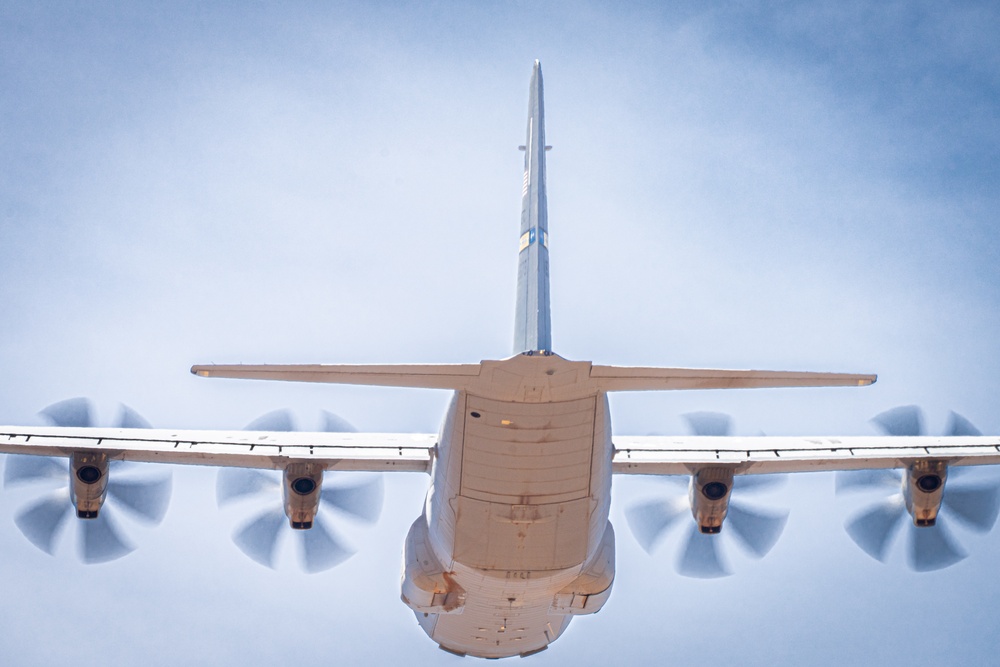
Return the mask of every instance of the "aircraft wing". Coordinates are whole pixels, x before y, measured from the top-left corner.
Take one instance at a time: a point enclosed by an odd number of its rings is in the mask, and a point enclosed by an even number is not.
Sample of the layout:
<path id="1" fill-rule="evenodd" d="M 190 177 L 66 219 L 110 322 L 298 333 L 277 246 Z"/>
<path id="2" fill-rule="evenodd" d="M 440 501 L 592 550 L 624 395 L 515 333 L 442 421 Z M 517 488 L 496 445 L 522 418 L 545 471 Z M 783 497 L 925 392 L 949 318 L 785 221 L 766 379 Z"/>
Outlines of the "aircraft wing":
<path id="1" fill-rule="evenodd" d="M 687 475 L 707 466 L 731 468 L 735 474 L 757 474 L 868 469 L 905 468 L 920 460 L 942 461 L 949 466 L 964 466 L 1000 464 L 1000 436 L 959 436 L 937 437 L 915 436 L 802 437 L 666 436 L 614 436 L 613 472 L 622 474 Z"/>
<path id="2" fill-rule="evenodd" d="M 437 438 L 435 434 L 263 432 L 251 431 L 140 429 L 134 428 L 13 427 L 0 427 L 0 453 L 70 457 L 76 450 L 99 451 L 114 460 L 283 470 L 290 460 L 321 463 L 326 470 L 428 472 Z"/>
<path id="3" fill-rule="evenodd" d="M 113 460 L 282 470 L 290 460 L 321 463 L 326 470 L 429 472 L 437 434 L 383 433 L 269 432 L 250 431 L 52 427 L 6 427 L 0 427 L 0 453 L 69 457 L 77 450 L 103 451 Z M 850 437 L 724 436 L 614 436 L 613 471 L 618 474 L 671 475 L 688 474 L 707 466 L 731 467 L 736 474 L 758 474 L 908 467 L 915 460 L 932 459 L 956 466 L 1000 464 L 1000 436 L 854 436 Z"/>

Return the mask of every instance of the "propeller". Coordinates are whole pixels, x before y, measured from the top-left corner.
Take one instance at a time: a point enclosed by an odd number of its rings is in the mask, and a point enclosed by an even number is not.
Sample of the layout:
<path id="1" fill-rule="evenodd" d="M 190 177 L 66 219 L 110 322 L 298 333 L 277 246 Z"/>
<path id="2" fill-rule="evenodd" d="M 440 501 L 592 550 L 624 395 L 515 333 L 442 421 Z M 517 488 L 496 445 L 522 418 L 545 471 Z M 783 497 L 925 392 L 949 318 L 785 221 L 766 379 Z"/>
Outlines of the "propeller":
<path id="1" fill-rule="evenodd" d="M 984 533 L 992 529 L 1000 512 L 1000 483 L 974 483 L 963 480 L 966 470 L 952 467 L 947 473 L 948 480 L 941 498 L 941 508 L 933 525 L 917 527 L 910 518 L 904 494 L 905 472 L 898 470 L 872 470 L 837 472 L 835 489 L 838 494 L 857 491 L 882 491 L 888 497 L 848 518 L 845 528 L 852 539 L 866 554 L 881 562 L 886 562 L 895 538 L 902 529 L 907 535 L 907 563 L 914 570 L 920 572 L 938 570 L 958 563 L 968 555 L 954 537 L 948 525 L 953 521 L 975 532 Z M 925 434 L 921 409 L 913 405 L 893 408 L 871 419 L 885 434 L 897 436 L 917 436 Z M 946 436 L 980 435 L 979 431 L 965 418 L 951 411 Z"/>
<path id="2" fill-rule="evenodd" d="M 157 471 L 153 476 L 143 465 L 111 460 L 109 467 L 107 498 L 96 518 L 78 520 L 78 552 L 82 561 L 89 564 L 105 562 L 123 557 L 135 549 L 123 534 L 118 520 L 122 514 L 143 523 L 154 525 L 162 521 L 168 506 L 171 492 L 170 472 Z M 51 555 L 55 553 L 59 536 L 75 510 L 70 494 L 70 472 L 68 459 L 62 458 L 12 454 L 7 457 L 4 472 L 4 489 L 25 486 L 41 488 L 45 485 L 56 487 L 26 505 L 15 516 L 15 524 L 32 544 Z M 74 398 L 51 405 L 39 413 L 57 426 L 72 427 L 91 427 L 93 423 L 90 401 L 83 398 Z M 149 424 L 133 410 L 123 405 L 117 423 L 121 428 L 148 428 Z"/>
<path id="3" fill-rule="evenodd" d="M 299 543 L 300 563 L 305 572 L 314 573 L 330 569 L 350 557 L 355 551 L 329 527 L 339 518 L 347 517 L 361 523 L 374 523 L 381 512 L 383 491 L 381 475 L 366 476 L 359 483 L 357 474 L 350 475 L 353 483 L 346 483 L 347 475 L 325 475 L 319 498 L 319 509 L 309 529 L 292 529 L 283 506 L 283 477 L 280 471 L 231 468 L 222 468 L 217 476 L 217 501 L 220 507 L 255 502 L 260 506 L 247 522 L 237 528 L 232 537 L 237 546 L 251 559 L 270 568 L 275 568 L 281 543 L 290 538 Z M 260 417 L 248 425 L 247 430 L 275 431 L 295 431 L 295 422 L 289 410 L 276 410 Z M 323 411 L 322 432 L 354 432 L 354 428 L 339 416 Z"/>
<path id="4" fill-rule="evenodd" d="M 774 547 L 783 530 L 789 514 L 785 511 L 764 510 L 734 498 L 772 488 L 784 482 L 784 476 L 775 475 L 735 476 L 723 529 L 717 534 L 703 533 L 692 517 L 692 511 L 687 491 L 689 477 L 664 477 L 663 479 L 683 484 L 684 491 L 672 497 L 656 499 L 635 505 L 626 510 L 626 519 L 636 539 L 647 553 L 652 553 L 671 527 L 683 516 L 691 523 L 676 562 L 676 570 L 683 576 L 702 578 L 717 578 L 731 574 L 720 543 L 730 534 L 741 549 L 753 558 L 762 558 Z M 726 436 L 731 432 L 731 420 L 727 415 L 711 412 L 698 412 L 684 415 L 695 435 Z"/>

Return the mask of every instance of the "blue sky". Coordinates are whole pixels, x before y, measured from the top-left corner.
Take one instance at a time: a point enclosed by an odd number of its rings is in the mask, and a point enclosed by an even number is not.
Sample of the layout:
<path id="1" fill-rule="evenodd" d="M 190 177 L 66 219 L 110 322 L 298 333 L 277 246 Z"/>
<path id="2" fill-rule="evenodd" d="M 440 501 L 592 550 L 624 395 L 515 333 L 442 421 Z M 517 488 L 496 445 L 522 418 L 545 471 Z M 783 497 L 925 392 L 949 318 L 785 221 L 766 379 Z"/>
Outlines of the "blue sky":
<path id="1" fill-rule="evenodd" d="M 863 2 L 751 4 L 561 3 L 282 4 L 145 4 L 0 2 L 0 339 L 0 423 L 39 424 L 38 409 L 67 397 L 92 396 L 104 424 L 124 401 L 159 427 L 240 428 L 268 410 L 290 406 L 306 428 L 318 426 L 319 409 L 335 410 L 364 431 L 436 431 L 448 397 L 437 392 L 210 381 L 189 376 L 191 363 L 464 362 L 509 355 L 512 334 L 523 137 L 531 62 L 542 60 L 546 89 L 554 349 L 565 357 L 606 363 L 878 372 L 872 389 L 621 395 L 611 399 L 616 433 L 684 433 L 683 413 L 715 409 L 732 414 L 738 434 L 874 434 L 868 418 L 896 404 L 920 404 L 930 433 L 943 431 L 949 410 L 959 411 L 986 433 L 1000 433 L 998 174 L 1000 160 L 998 11 L 988 3 Z M 214 508 L 214 470 L 177 468 L 171 510 L 159 528 L 129 527 L 139 549 L 121 561 L 93 567 L 77 563 L 69 534 L 51 558 L 24 541 L 11 520 L 32 494 L 23 488 L 0 493 L 0 551 L 8 574 L 0 601 L 0 637 L 15 664 L 200 664 L 281 664 L 290 659 L 423 665 L 456 662 L 429 642 L 397 595 L 402 537 L 419 510 L 428 479 L 414 474 L 389 478 L 383 519 L 371 530 L 345 529 L 361 552 L 334 572 L 310 577 L 297 573 L 289 553 L 274 573 L 244 558 L 227 538 L 243 515 Z M 610 603 L 599 615 L 578 620 L 535 664 L 605 664 L 617 658 L 690 664 L 709 655 L 732 664 L 989 663 L 996 656 L 999 536 L 958 535 L 971 556 L 950 570 L 918 576 L 905 568 L 899 548 L 885 566 L 860 553 L 840 527 L 864 499 L 834 498 L 832 475 L 805 475 L 760 501 L 792 510 L 785 536 L 763 562 L 733 556 L 734 577 L 706 583 L 673 573 L 674 543 L 647 557 L 621 520 L 625 506 L 671 489 L 647 480 L 615 479 L 618 576 Z"/>

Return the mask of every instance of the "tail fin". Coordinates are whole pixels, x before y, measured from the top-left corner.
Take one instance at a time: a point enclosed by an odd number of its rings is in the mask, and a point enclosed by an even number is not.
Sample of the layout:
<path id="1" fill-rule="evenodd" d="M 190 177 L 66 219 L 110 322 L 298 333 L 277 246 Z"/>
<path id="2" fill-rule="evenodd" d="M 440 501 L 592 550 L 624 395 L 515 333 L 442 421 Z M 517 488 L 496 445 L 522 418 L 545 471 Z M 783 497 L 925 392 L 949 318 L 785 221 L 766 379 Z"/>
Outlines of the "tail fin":
<path id="1" fill-rule="evenodd" d="M 547 209 L 545 170 L 545 155 L 546 149 L 544 127 L 543 85 L 540 62 L 535 60 L 530 86 L 528 127 L 525 147 L 525 167 L 523 184 L 514 345 L 514 353 L 545 351 L 551 351 L 551 323 L 550 314 Z"/>

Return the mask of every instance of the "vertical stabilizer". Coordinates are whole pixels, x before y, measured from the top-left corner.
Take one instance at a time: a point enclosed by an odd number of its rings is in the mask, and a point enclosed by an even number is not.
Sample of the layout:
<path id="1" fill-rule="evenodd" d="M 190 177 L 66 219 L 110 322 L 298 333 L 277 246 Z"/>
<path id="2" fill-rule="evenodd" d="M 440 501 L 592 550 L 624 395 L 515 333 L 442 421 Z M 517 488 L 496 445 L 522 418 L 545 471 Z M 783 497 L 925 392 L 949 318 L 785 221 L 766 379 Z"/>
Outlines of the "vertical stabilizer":
<path id="1" fill-rule="evenodd" d="M 545 155 L 546 149 L 544 127 L 543 85 L 540 63 L 536 59 L 530 84 L 527 135 L 524 147 L 525 161 L 523 180 L 514 347 L 514 353 L 551 350 L 551 322 L 550 317 L 547 206 L 545 171 Z"/>

